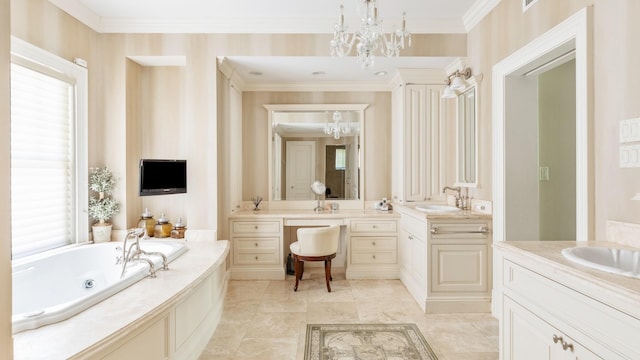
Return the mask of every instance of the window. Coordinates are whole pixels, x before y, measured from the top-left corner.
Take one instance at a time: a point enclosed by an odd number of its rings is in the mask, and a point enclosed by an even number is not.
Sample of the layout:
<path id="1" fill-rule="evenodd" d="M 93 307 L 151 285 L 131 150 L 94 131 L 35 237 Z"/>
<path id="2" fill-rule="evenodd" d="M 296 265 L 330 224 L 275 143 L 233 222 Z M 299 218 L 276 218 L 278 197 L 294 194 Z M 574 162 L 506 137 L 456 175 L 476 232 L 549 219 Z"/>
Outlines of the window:
<path id="1" fill-rule="evenodd" d="M 87 201 L 87 134 L 87 71 L 83 68 L 12 37 L 11 90 L 11 211 L 12 257 L 16 258 L 88 239 L 88 215 L 83 214 Z"/>
<path id="2" fill-rule="evenodd" d="M 335 170 L 346 170 L 346 149 L 342 148 L 337 148 L 335 154 Z"/>

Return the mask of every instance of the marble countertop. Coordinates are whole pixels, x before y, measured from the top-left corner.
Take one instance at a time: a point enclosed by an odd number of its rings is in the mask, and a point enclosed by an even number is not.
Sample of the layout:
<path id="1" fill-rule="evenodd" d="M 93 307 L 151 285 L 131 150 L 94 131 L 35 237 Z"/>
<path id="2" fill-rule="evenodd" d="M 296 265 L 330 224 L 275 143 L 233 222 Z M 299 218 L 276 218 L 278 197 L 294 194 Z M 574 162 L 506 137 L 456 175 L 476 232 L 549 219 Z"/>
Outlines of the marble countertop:
<path id="1" fill-rule="evenodd" d="M 544 241 L 509 241 L 494 243 L 494 248 L 519 264 L 546 277 L 640 319 L 640 280 L 593 269 L 574 263 L 566 259 L 560 252 L 565 248 L 579 246 L 586 246 L 591 247 L 598 246 L 633 249 L 634 248 L 616 243 L 608 242 Z"/>
<path id="2" fill-rule="evenodd" d="M 464 210 L 452 212 L 435 212 L 427 213 L 416 209 L 416 206 L 420 205 L 420 202 L 415 204 L 407 205 L 395 205 L 394 209 L 398 212 L 413 216 L 413 217 L 424 218 L 428 220 L 453 220 L 480 219 L 491 220 L 493 215 L 489 214 L 470 210 Z"/>
<path id="3" fill-rule="evenodd" d="M 311 218 L 326 219 L 333 219 L 356 218 L 360 217 L 365 218 L 379 217 L 382 218 L 396 218 L 400 216 L 396 211 L 382 211 L 370 209 L 364 210 L 349 210 L 327 211 L 316 212 L 312 210 L 294 210 L 262 209 L 257 211 L 249 210 L 240 211 L 230 216 L 230 219 L 257 219 L 264 217 L 298 219 L 307 219 Z"/>
<path id="4" fill-rule="evenodd" d="M 64 359 L 84 353 L 90 347 L 105 347 L 121 339 L 118 333 L 122 330 L 136 329 L 145 320 L 166 311 L 180 300 L 184 294 L 208 276 L 224 261 L 229 248 L 228 241 L 188 241 L 186 246 L 190 249 L 183 255 L 171 262 L 167 271 L 158 271 L 156 279 L 145 278 L 122 291 L 65 321 L 14 334 L 14 359 Z"/>

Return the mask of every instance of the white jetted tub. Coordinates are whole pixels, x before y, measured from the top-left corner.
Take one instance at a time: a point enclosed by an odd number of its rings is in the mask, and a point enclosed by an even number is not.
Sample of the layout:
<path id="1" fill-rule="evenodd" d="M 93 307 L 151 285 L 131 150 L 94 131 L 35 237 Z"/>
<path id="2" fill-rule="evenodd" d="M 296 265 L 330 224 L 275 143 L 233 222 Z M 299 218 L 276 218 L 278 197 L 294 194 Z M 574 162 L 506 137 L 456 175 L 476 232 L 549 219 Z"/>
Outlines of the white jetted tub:
<path id="1" fill-rule="evenodd" d="M 36 328 L 64 320 L 86 309 L 144 278 L 149 274 L 149 265 L 142 262 L 128 263 L 125 274 L 121 277 L 123 265 L 117 263 L 117 258 L 122 256 L 122 242 L 108 242 L 107 243 L 80 245 L 53 252 L 49 255 L 32 257 L 14 261 L 12 266 L 13 282 L 13 313 L 12 317 L 13 333 Z M 148 252 L 160 252 L 166 255 L 169 263 L 187 251 L 184 242 L 172 240 L 140 240 L 141 249 Z M 147 257 L 154 262 L 156 271 L 162 271 L 162 256 L 152 255 Z"/>

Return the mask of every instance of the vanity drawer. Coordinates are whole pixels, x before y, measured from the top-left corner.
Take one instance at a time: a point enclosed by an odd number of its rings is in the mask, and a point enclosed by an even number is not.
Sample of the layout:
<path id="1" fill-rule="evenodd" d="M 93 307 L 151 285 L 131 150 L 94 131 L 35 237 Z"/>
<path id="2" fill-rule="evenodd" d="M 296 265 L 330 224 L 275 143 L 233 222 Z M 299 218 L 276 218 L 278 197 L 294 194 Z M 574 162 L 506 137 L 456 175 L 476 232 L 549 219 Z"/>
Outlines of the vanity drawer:
<path id="1" fill-rule="evenodd" d="M 240 265 L 249 265 L 272 264 L 279 264 L 278 252 L 272 252 L 274 251 L 266 252 L 259 252 L 239 251 L 235 251 L 235 264 Z"/>
<path id="2" fill-rule="evenodd" d="M 268 238 L 238 238 L 234 239 L 235 249 L 240 250 L 269 250 L 274 251 L 279 248 L 279 237 L 270 237 Z"/>
<path id="3" fill-rule="evenodd" d="M 365 237 L 351 236 L 351 243 L 352 251 L 361 251 L 365 250 L 369 251 L 388 250 L 397 250 L 397 237 L 372 237 L 374 236 Z"/>
<path id="4" fill-rule="evenodd" d="M 243 234 L 251 234 L 255 235 L 270 234 L 280 234 L 282 227 L 281 221 L 234 221 L 232 224 L 232 228 L 234 235 Z"/>
<path id="5" fill-rule="evenodd" d="M 382 232 L 389 233 L 395 233 L 397 230 L 397 220 L 351 220 L 350 225 L 350 232 L 355 233 L 378 233 Z"/>
<path id="6" fill-rule="evenodd" d="M 352 264 L 397 264 L 397 251 L 379 251 L 357 252 L 353 251 L 351 254 L 351 260 Z"/>
<path id="7" fill-rule="evenodd" d="M 638 330 L 640 326 L 640 320 L 608 305 L 599 300 L 586 295 L 504 258 L 503 263 L 503 278 L 504 294 L 512 298 L 530 309 L 538 309 L 538 314 L 544 313 L 543 318 L 554 326 L 561 328 L 568 327 L 581 330 L 581 334 L 566 334 L 570 336 L 577 336 L 576 340 L 585 343 L 589 343 L 591 348 L 599 354 L 601 348 L 615 349 L 622 354 L 627 354 L 624 358 L 640 359 L 640 347 L 638 343 Z M 615 358 L 610 356 L 603 357 L 609 359 Z"/>

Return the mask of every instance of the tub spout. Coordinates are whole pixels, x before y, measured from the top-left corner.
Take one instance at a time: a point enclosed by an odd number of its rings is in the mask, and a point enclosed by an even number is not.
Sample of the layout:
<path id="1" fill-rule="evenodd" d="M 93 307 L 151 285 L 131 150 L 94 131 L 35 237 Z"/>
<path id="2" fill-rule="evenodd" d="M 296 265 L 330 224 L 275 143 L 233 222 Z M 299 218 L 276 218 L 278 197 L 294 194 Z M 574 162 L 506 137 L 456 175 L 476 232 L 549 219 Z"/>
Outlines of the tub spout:
<path id="1" fill-rule="evenodd" d="M 160 256 L 162 259 L 163 260 L 162 265 L 162 269 L 164 270 L 168 270 L 168 259 L 167 257 L 164 253 L 160 252 L 149 252 L 142 250 L 141 249 L 141 253 L 145 255 L 151 256 L 153 255 Z"/>
<path id="2" fill-rule="evenodd" d="M 140 256 L 143 252 L 140 248 L 139 241 L 140 237 L 144 232 L 144 228 L 135 228 L 127 231 L 127 232 L 123 241 L 122 254 L 122 261 L 121 259 L 123 265 L 121 274 L 121 278 L 124 277 L 128 262 L 141 261 L 147 262 L 150 266 L 150 276 L 155 278 L 155 268 L 153 262 L 148 259 L 140 258 Z M 130 238 L 134 238 L 136 240 L 127 248 L 127 242 Z"/>

